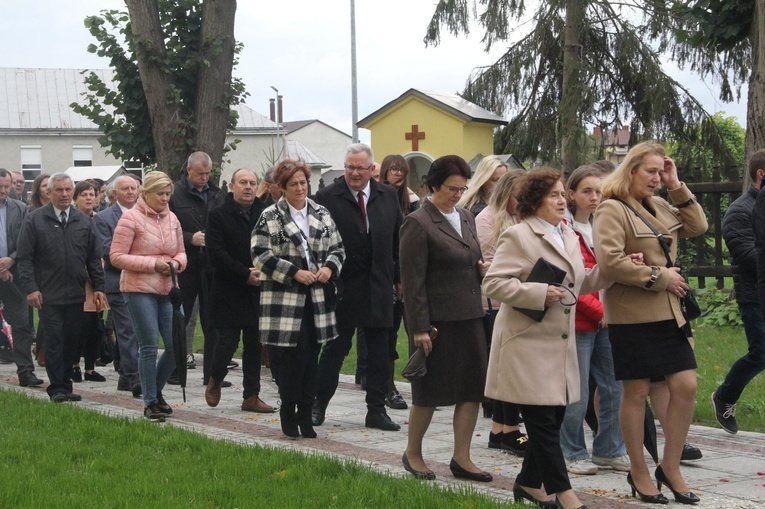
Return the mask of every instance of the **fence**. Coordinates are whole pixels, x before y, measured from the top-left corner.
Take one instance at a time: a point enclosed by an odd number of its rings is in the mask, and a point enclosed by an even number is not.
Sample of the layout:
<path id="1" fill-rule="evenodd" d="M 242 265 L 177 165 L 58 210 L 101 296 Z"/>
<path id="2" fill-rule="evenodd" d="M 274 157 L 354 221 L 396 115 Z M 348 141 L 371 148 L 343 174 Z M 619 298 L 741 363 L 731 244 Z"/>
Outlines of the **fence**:
<path id="1" fill-rule="evenodd" d="M 679 259 L 683 262 L 685 277 L 692 278 L 697 278 L 699 288 L 706 288 L 706 278 L 713 278 L 718 289 L 724 288 L 724 278 L 732 276 L 729 260 L 729 254 L 725 248 L 722 236 L 722 220 L 730 203 L 741 195 L 743 184 L 737 167 L 731 167 L 726 176 L 733 181 L 721 182 L 721 175 L 718 168 L 712 172 L 712 182 L 701 182 L 701 172 L 698 167 L 691 171 L 692 177 L 686 180 L 686 185 L 694 194 L 706 213 L 709 225 L 708 230 L 705 235 L 690 239 L 681 239 L 678 246 L 679 250 Z"/>

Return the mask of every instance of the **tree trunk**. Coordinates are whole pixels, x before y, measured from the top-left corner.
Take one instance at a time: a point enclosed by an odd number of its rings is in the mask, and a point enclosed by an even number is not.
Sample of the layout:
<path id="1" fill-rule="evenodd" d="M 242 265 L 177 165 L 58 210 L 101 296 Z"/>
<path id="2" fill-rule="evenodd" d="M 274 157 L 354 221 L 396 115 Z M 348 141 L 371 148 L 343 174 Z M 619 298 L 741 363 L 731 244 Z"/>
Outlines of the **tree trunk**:
<path id="1" fill-rule="evenodd" d="M 157 0 L 126 0 L 130 18 L 132 32 L 136 39 L 136 50 L 139 72 L 142 82 L 152 124 L 152 134 L 155 146 L 157 169 L 166 172 L 175 180 L 181 173 L 187 153 L 184 140 L 188 123 L 184 121 L 181 106 L 172 96 L 171 91 L 175 88 L 173 75 L 162 64 L 166 59 L 167 50 L 164 43 L 164 36 L 160 22 Z"/>
<path id="2" fill-rule="evenodd" d="M 210 155 L 214 167 L 221 167 L 229 118 L 231 102 L 230 92 L 235 48 L 234 26 L 236 7 L 236 0 L 204 0 L 202 7 L 201 38 L 200 45 L 203 62 L 198 76 L 195 115 L 197 127 L 196 149 L 204 151 Z"/>
<path id="3" fill-rule="evenodd" d="M 745 148 L 747 158 L 758 150 L 765 148 L 765 0 L 756 0 L 750 38 L 751 44 L 751 71 L 748 88 L 747 117 L 747 124 Z M 744 191 L 748 187 L 750 179 L 745 166 L 744 177 Z"/>
<path id="4" fill-rule="evenodd" d="M 571 173 L 578 165 L 578 161 L 580 156 L 581 134 L 580 110 L 583 103 L 583 93 L 581 81 L 581 48 L 580 35 L 582 31 L 586 2 L 579 0 L 568 0 L 566 8 L 566 21 L 564 35 L 563 79 L 561 93 L 560 117 L 561 161 L 562 170 L 566 176 Z"/>

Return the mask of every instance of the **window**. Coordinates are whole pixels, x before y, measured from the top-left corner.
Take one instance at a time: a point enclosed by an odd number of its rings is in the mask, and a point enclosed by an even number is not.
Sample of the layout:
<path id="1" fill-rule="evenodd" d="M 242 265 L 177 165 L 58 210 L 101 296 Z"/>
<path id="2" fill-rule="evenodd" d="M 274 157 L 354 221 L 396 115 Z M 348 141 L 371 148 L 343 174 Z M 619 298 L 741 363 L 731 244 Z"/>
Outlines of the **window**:
<path id="1" fill-rule="evenodd" d="M 23 145 L 20 147 L 21 153 L 21 162 L 22 170 L 32 169 L 41 170 L 42 166 L 42 149 L 40 145 Z M 39 170 L 36 174 L 40 174 Z"/>
<path id="2" fill-rule="evenodd" d="M 87 167 L 92 166 L 93 152 L 92 146 L 78 145 L 73 145 L 73 166 L 78 167 Z"/>

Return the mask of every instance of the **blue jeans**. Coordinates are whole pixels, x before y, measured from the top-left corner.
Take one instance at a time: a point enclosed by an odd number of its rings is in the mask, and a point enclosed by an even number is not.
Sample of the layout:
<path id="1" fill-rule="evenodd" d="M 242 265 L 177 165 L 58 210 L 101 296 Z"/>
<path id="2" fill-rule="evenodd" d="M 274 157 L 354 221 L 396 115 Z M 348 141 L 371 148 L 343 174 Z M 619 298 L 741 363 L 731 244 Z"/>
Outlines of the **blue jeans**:
<path id="1" fill-rule="evenodd" d="M 157 392 L 161 392 L 175 367 L 174 351 L 172 339 L 172 325 L 173 309 L 168 296 L 144 293 L 123 293 L 132 320 L 138 345 L 138 371 L 142 388 L 144 404 L 148 406 L 157 402 Z M 157 363 L 157 356 L 160 334 L 164 343 L 164 352 Z"/>
<path id="2" fill-rule="evenodd" d="M 765 369 L 765 317 L 760 303 L 738 303 L 748 345 L 748 352 L 734 363 L 724 381 L 716 391 L 717 397 L 725 403 L 733 404 L 737 402 L 748 383 L 756 376 Z"/>
<path id="3" fill-rule="evenodd" d="M 600 328 L 598 332 L 590 331 L 576 331 L 576 341 L 580 380 L 580 400 L 567 406 L 561 430 L 561 447 L 565 458 L 570 461 L 589 459 L 585 441 L 583 425 L 588 403 L 590 373 L 594 378 L 598 388 L 599 398 L 598 432 L 593 441 L 593 456 L 612 458 L 626 455 L 626 448 L 623 441 L 619 419 L 619 410 L 623 386 L 615 378 L 611 348 L 607 329 Z"/>

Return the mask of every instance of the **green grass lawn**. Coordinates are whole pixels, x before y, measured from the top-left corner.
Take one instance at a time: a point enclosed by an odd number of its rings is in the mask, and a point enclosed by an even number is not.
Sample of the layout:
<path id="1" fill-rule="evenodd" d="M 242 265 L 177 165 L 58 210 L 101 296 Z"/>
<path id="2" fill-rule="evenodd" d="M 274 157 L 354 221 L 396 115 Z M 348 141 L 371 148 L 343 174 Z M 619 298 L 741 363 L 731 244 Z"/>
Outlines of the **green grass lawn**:
<path id="1" fill-rule="evenodd" d="M 378 474 L 355 461 L 343 462 L 324 456 L 306 456 L 296 452 L 219 441 L 170 426 L 163 426 L 141 419 L 113 418 L 70 405 L 58 405 L 11 391 L 0 391 L 0 404 L 3 414 L 0 436 L 3 452 L 0 456 L 0 507 L 59 509 L 90 507 L 141 508 L 365 508 L 487 508 L 512 507 L 467 490 L 440 489 L 436 484 Z"/>

